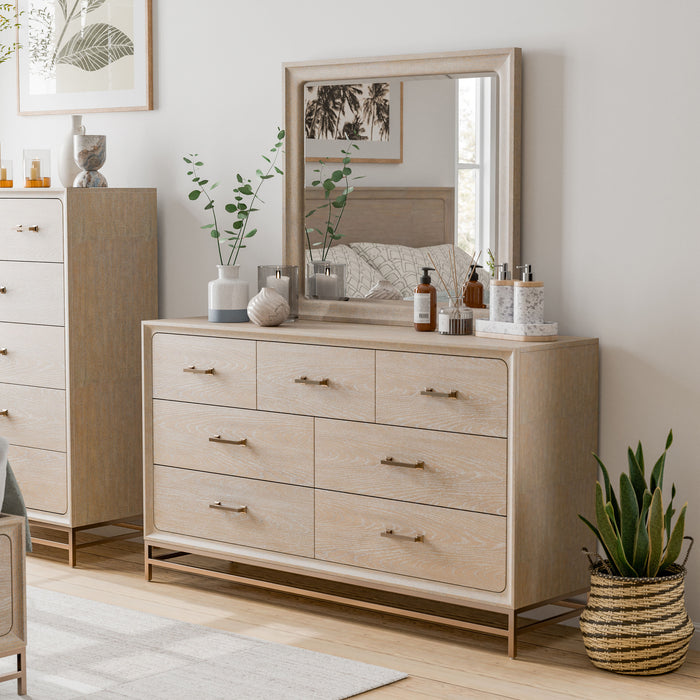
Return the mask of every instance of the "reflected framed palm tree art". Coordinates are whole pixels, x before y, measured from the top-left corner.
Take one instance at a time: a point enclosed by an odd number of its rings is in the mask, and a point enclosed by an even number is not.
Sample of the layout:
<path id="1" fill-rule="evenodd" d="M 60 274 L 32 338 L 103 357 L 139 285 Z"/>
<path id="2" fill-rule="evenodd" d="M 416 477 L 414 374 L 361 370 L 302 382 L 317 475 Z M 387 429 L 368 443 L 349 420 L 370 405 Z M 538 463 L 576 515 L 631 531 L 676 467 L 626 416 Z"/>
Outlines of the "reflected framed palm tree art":
<path id="1" fill-rule="evenodd" d="M 322 159 L 331 162 L 341 162 L 341 150 L 349 141 L 356 141 L 359 148 L 353 162 L 401 163 L 403 159 L 403 82 L 396 79 L 379 79 L 371 82 L 349 82 L 307 83 L 304 87 L 304 109 L 305 155 L 307 162 Z"/>

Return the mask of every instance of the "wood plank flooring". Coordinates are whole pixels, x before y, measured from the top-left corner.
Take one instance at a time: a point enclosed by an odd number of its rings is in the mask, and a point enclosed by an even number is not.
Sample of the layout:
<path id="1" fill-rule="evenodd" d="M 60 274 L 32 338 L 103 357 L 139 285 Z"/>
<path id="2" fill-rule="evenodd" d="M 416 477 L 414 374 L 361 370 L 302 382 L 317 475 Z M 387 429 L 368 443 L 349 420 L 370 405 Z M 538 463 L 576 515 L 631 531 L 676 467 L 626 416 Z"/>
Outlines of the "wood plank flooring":
<path id="1" fill-rule="evenodd" d="M 507 698 L 546 700 L 558 698 L 629 699 L 653 699 L 700 698 L 700 652 L 691 651 L 686 663 L 677 672 L 657 677 L 626 677 L 602 671 L 589 664 L 578 629 L 559 625 L 524 634 L 519 642 L 518 659 L 508 660 L 503 639 L 368 612 L 201 577 L 156 569 L 153 582 L 146 582 L 143 575 L 143 546 L 137 541 L 123 541 L 80 550 L 77 569 L 67 567 L 65 553 L 38 545 L 26 563 L 28 584 L 73 595 L 276 642 L 397 669 L 410 674 L 406 680 L 363 694 L 361 698 L 410 700 L 480 698 Z"/>

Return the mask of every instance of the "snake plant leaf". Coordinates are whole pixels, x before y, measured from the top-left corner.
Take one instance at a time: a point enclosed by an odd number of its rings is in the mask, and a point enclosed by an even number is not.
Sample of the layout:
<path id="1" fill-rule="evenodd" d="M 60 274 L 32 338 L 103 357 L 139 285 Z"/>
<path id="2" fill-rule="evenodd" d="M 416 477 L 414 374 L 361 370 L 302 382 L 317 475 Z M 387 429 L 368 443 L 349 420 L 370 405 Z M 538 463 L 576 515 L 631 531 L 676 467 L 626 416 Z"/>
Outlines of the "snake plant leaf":
<path id="1" fill-rule="evenodd" d="M 613 567 L 623 576 L 633 576 L 634 572 L 632 568 L 626 560 L 616 528 L 609 516 L 609 511 L 606 511 L 606 506 L 612 507 L 610 503 L 605 504 L 603 500 L 603 490 L 600 482 L 596 482 L 596 496 L 595 500 L 596 508 L 596 520 L 602 543 L 611 557 L 610 562 Z"/>
<path id="2" fill-rule="evenodd" d="M 670 540 L 671 534 L 671 523 L 673 516 L 675 513 L 675 509 L 673 509 L 673 500 L 672 498 L 664 516 L 664 527 L 666 534 L 667 540 Z"/>
<path id="3" fill-rule="evenodd" d="M 122 58 L 134 54 L 134 45 L 132 40 L 123 32 L 114 26 L 102 23 L 95 23 L 88 26 L 73 36 L 60 50 L 56 60 L 57 64 L 64 64 L 71 65 L 88 72 L 97 71 Z"/>
<path id="4" fill-rule="evenodd" d="M 608 561 L 612 561 L 612 557 L 600 535 L 599 531 L 588 519 L 583 516 L 579 514 L 578 517 L 589 527 L 603 547 Z"/>
<path id="5" fill-rule="evenodd" d="M 601 459 L 594 452 L 593 455 L 597 462 L 601 470 L 603 476 L 606 502 L 611 503 L 615 514 L 615 520 L 619 526 L 620 518 L 620 510 L 614 490 L 611 488 L 609 475 L 607 469 Z"/>
<path id="6" fill-rule="evenodd" d="M 644 476 L 643 471 L 638 462 L 635 454 L 630 447 L 628 450 L 629 476 L 637 497 L 638 506 L 641 507 L 643 502 L 643 495 L 645 490 L 647 490 L 647 484 Z"/>
<path id="7" fill-rule="evenodd" d="M 649 551 L 649 538 L 647 530 L 647 518 L 649 509 L 652 499 L 652 495 L 648 490 L 645 491 L 643 503 L 637 523 L 632 561 L 632 566 L 635 570 L 638 576 L 642 576 L 645 570 L 647 560 Z"/>
<path id="8" fill-rule="evenodd" d="M 673 440 L 673 435 L 672 430 L 669 430 L 666 443 L 666 450 L 668 450 L 672 444 Z"/>
<path id="9" fill-rule="evenodd" d="M 659 569 L 662 571 L 668 566 L 674 563 L 680 554 L 683 541 L 684 533 L 685 518 L 687 507 L 687 502 L 681 510 L 669 540 L 663 560 Z"/>
<path id="10" fill-rule="evenodd" d="M 652 495 L 652 500 L 649 512 L 648 523 L 649 545 L 649 554 L 646 575 L 649 577 L 655 577 L 658 573 L 661 561 L 663 550 L 663 535 L 664 525 L 662 496 L 661 489 L 657 488 Z"/>
<path id="11" fill-rule="evenodd" d="M 636 536 L 639 516 L 639 508 L 633 486 L 628 475 L 623 472 L 620 476 L 620 498 L 621 520 L 620 533 L 622 546 L 628 561 L 633 563 Z"/>
<path id="12" fill-rule="evenodd" d="M 655 464 L 652 470 L 649 483 L 651 492 L 655 491 L 657 487 L 663 489 L 663 479 L 666 455 L 666 451 L 664 451 Z"/>
<path id="13" fill-rule="evenodd" d="M 643 454 L 643 450 L 642 446 L 641 441 L 638 441 L 638 445 L 635 454 L 636 459 L 639 466 L 643 476 L 645 471 Z"/>

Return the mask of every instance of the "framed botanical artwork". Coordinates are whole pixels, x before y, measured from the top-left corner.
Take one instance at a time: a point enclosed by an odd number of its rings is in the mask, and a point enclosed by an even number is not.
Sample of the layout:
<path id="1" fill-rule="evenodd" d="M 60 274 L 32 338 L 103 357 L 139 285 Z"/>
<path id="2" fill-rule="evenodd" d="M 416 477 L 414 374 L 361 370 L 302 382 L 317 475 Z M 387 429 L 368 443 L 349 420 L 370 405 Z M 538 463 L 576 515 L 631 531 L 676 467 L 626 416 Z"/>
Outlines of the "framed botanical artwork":
<path id="1" fill-rule="evenodd" d="M 22 12 L 19 39 L 22 48 L 18 51 L 18 112 L 23 115 L 49 113 L 83 113 L 87 112 L 153 110 L 152 80 L 151 0 L 18 0 L 18 8 Z"/>
<path id="2" fill-rule="evenodd" d="M 401 163 L 403 159 L 403 82 L 397 79 L 369 81 L 310 83 L 304 84 L 305 155 L 306 161 L 316 161 L 341 162 L 341 149 L 347 146 L 349 140 L 357 144 L 358 148 L 352 157 L 353 162 Z"/>

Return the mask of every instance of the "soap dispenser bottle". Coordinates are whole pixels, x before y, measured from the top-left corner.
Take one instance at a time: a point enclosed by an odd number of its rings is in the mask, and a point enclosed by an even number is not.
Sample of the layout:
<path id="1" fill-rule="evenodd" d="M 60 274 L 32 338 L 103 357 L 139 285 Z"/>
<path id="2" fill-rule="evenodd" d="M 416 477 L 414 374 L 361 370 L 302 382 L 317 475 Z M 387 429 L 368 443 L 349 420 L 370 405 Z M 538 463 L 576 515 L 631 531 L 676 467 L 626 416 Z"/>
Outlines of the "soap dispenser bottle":
<path id="1" fill-rule="evenodd" d="M 514 281 L 513 300 L 513 319 L 515 323 L 526 324 L 539 324 L 544 323 L 544 286 L 542 281 L 534 281 L 531 264 L 516 267 L 522 271 L 521 279 Z"/>
<path id="2" fill-rule="evenodd" d="M 509 322 L 512 323 L 514 316 L 514 283 L 511 278 L 511 274 L 508 268 L 508 263 L 504 263 L 496 266 L 497 272 L 497 279 L 492 279 L 490 283 L 490 296 L 489 321 Z"/>
<path id="3" fill-rule="evenodd" d="M 482 268 L 483 266 L 479 265 L 475 265 L 472 270 L 469 280 L 464 286 L 463 295 L 464 304 L 471 308 L 485 308 L 483 301 L 483 285 L 478 279 L 477 268 Z"/>
<path id="4" fill-rule="evenodd" d="M 428 267 L 422 267 L 423 274 L 420 278 L 420 282 L 414 291 L 414 329 L 417 331 L 435 331 L 437 323 L 437 307 L 436 300 L 437 294 L 436 289 L 431 283 L 431 279 L 429 272 L 434 270 L 434 268 Z"/>

